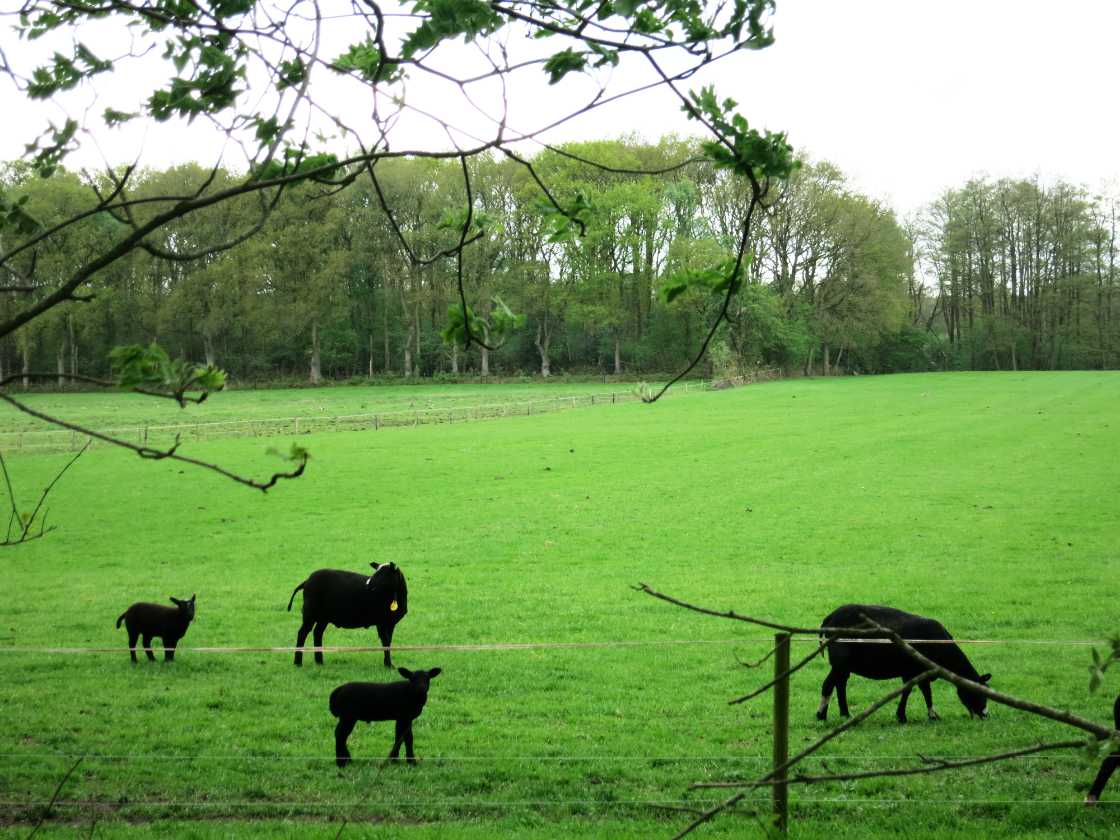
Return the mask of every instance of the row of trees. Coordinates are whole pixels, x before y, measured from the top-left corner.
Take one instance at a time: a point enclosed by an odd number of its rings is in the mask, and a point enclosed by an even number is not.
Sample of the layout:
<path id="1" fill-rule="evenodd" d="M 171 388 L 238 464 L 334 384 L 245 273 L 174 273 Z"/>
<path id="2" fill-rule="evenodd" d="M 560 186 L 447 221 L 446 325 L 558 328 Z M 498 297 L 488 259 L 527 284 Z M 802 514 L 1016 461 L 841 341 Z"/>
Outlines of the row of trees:
<path id="1" fill-rule="evenodd" d="M 466 162 L 419 157 L 378 162 L 377 178 L 338 192 L 310 183 L 266 199 L 244 196 L 166 224 L 144 247 L 95 275 L 89 300 L 53 310 L 0 343 L 2 369 L 104 373 L 110 348 L 123 343 L 157 341 L 174 353 L 220 366 L 242 380 L 307 374 L 314 383 L 326 376 L 586 372 L 654 374 L 685 366 L 722 303 L 717 281 L 695 276 L 734 254 L 748 207 L 742 181 L 696 160 L 695 143 L 668 137 L 654 146 L 632 139 L 575 145 L 538 155 L 531 170 L 504 156 L 482 156 Z M 721 373 L 762 364 L 812 372 L 925 370 L 938 368 L 1113 367 L 1117 362 L 1115 205 L 1063 183 L 1046 189 L 1033 182 L 973 182 L 947 193 L 905 229 L 878 203 L 851 190 L 834 166 L 805 164 L 787 182 L 775 183 L 753 226 L 749 275 L 709 350 L 708 371 Z M 46 226 L 81 212 L 112 186 L 61 170 L 46 180 L 13 163 L 4 169 L 4 190 L 30 196 L 24 208 Z M 98 213 L 53 237 L 37 254 L 35 276 L 50 285 L 77 259 L 107 247 L 129 221 Z M 486 338 L 468 352 L 440 336 L 458 296 L 458 271 L 485 320 L 508 309 L 523 318 L 500 347 Z M 132 177 L 133 214 L 142 214 L 144 198 L 219 190 L 238 181 L 236 174 L 186 165 Z M 533 175 L 561 197 L 588 205 L 583 236 L 557 235 Z M 211 254 L 205 249 L 267 214 L 265 227 L 236 248 Z M 452 255 L 462 238 L 465 189 L 471 190 L 475 227 L 460 264 Z M 277 201 L 272 213 L 262 214 L 261 201 Z"/>

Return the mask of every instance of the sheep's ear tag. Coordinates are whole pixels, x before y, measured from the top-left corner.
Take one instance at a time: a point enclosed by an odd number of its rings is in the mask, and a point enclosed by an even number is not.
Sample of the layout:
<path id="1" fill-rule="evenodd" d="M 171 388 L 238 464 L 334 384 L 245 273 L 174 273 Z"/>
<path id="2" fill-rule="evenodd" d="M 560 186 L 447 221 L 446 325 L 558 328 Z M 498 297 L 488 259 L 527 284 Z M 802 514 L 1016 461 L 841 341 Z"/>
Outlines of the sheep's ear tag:
<path id="1" fill-rule="evenodd" d="M 391 609 L 389 610 L 394 612 L 398 610 L 398 605 L 399 607 L 397 600 L 394 599 L 391 603 L 389 608 Z"/>

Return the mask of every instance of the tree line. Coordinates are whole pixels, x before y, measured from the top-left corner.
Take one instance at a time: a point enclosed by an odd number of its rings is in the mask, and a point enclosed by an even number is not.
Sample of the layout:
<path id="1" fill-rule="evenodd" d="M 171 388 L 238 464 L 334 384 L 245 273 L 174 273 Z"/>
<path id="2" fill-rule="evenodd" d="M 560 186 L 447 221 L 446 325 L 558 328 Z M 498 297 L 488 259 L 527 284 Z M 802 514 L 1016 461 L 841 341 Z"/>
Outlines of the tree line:
<path id="1" fill-rule="evenodd" d="M 701 159 L 698 142 L 669 136 L 654 144 L 631 138 L 569 145 L 539 153 L 531 168 L 498 153 L 466 160 L 414 157 L 379 161 L 376 176 L 342 190 L 309 182 L 275 196 L 242 196 L 164 224 L 143 246 L 98 272 L 82 300 L 50 311 L 0 342 L 0 376 L 27 370 L 104 375 L 110 349 L 121 344 L 158 342 L 173 354 L 223 367 L 235 381 L 386 376 L 606 374 L 658 375 L 687 366 L 721 306 L 726 273 L 710 268 L 733 258 L 750 204 L 743 181 Z M 805 162 L 787 181 L 773 183 L 752 226 L 746 277 L 708 350 L 705 373 L 716 376 L 764 365 L 808 373 L 920 371 L 938 369 L 1110 368 L 1117 366 L 1116 201 L 1061 182 L 1045 188 L 1036 181 L 974 181 L 946 193 L 905 225 L 877 201 L 852 189 L 837 167 Z M 36 282 L 49 289 L 76 261 L 104 250 L 163 196 L 217 192 L 245 176 L 188 164 L 131 176 L 129 219 L 93 212 L 47 238 L 34 253 Z M 110 179 L 62 170 L 42 179 L 27 164 L 9 163 L 3 170 L 0 188 L 44 229 L 80 215 L 113 188 Z M 502 318 L 510 330 L 463 350 L 446 329 L 459 304 L 459 275 L 484 328 Z M 558 198 L 584 208 L 581 231 L 556 225 L 536 178 Z M 212 243 L 251 232 L 233 248 L 211 252 Z M 464 206 L 471 209 L 470 244 L 456 257 L 467 235 Z"/>

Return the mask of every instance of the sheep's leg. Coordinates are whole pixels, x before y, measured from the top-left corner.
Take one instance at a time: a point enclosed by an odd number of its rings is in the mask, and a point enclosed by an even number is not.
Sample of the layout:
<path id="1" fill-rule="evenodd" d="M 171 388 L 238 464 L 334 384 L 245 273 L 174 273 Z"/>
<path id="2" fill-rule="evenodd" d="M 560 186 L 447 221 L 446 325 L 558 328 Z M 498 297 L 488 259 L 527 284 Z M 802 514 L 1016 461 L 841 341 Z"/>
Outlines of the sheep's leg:
<path id="1" fill-rule="evenodd" d="M 392 663 L 389 648 L 391 645 L 395 624 L 391 624 L 384 627 L 381 625 L 377 625 L 377 630 L 382 647 L 385 648 L 383 660 L 385 667 L 392 667 Z"/>
<path id="2" fill-rule="evenodd" d="M 147 658 L 152 661 L 155 661 L 155 657 L 152 648 L 152 641 L 153 637 L 149 635 L 143 635 L 143 645 Z"/>
<path id="3" fill-rule="evenodd" d="M 178 640 L 164 640 L 165 661 L 173 661 L 174 659 L 175 650 Z"/>
<path id="4" fill-rule="evenodd" d="M 918 684 L 927 707 L 927 713 L 929 721 L 937 721 L 941 719 L 938 714 L 934 709 L 933 705 L 932 690 L 931 686 L 932 680 L 926 680 Z"/>
<path id="5" fill-rule="evenodd" d="M 355 718 L 340 718 L 335 730 L 336 763 L 340 767 L 345 767 L 351 760 L 351 755 L 347 746 L 347 740 L 354 727 L 357 722 Z"/>
<path id="6" fill-rule="evenodd" d="M 849 717 L 849 711 L 846 690 L 847 685 L 851 672 L 843 671 L 838 674 L 836 681 L 836 687 L 838 707 L 840 716 L 845 718 Z"/>
<path id="7" fill-rule="evenodd" d="M 823 721 L 827 719 L 827 712 L 831 695 L 836 685 L 836 671 L 831 669 L 822 684 L 821 693 L 821 701 L 816 714 L 817 719 Z"/>
<path id="8" fill-rule="evenodd" d="M 1105 758 L 1089 792 L 1086 797 L 1085 804 L 1090 805 L 1096 803 L 1108 781 L 1114 772 L 1120 765 L 1120 752 L 1112 754 Z"/>
<path id="9" fill-rule="evenodd" d="M 405 741 L 407 736 L 410 743 L 411 740 L 410 735 L 406 736 L 406 732 L 410 727 L 410 722 L 399 719 L 395 722 L 395 736 L 394 743 L 388 758 L 394 761 L 398 761 L 400 748 Z M 409 745 L 407 755 L 411 756 L 411 745 Z"/>
<path id="10" fill-rule="evenodd" d="M 896 711 L 896 717 L 899 723 L 904 725 L 907 721 L 906 712 L 906 708 L 910 694 L 912 690 L 913 686 L 907 686 L 903 691 L 901 695 L 898 707 Z M 906 681 L 904 677 L 904 682 Z"/>
<path id="11" fill-rule="evenodd" d="M 136 644 L 139 637 L 139 632 L 129 629 L 129 644 L 131 660 L 134 664 L 138 662 L 136 652 Z"/>
<path id="12" fill-rule="evenodd" d="M 313 639 L 315 647 L 321 648 L 323 644 L 323 637 L 327 624 L 326 622 L 319 622 L 315 624 L 313 632 Z M 314 655 L 316 664 L 322 665 L 324 661 L 322 650 L 317 650 Z"/>
<path id="13" fill-rule="evenodd" d="M 303 653 L 301 649 L 304 645 L 308 634 L 312 628 L 314 622 L 310 621 L 304 620 L 297 634 L 296 647 L 294 658 L 294 663 L 297 667 L 302 665 Z"/>

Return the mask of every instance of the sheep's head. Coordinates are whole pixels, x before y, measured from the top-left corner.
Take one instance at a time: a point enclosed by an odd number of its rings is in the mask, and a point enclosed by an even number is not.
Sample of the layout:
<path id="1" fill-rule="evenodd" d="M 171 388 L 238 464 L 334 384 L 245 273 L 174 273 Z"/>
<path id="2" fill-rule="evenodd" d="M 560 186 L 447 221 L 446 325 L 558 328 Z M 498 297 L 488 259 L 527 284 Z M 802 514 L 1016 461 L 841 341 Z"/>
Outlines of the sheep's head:
<path id="1" fill-rule="evenodd" d="M 970 716 L 974 716 L 984 719 L 987 717 L 987 697 L 977 692 L 958 686 L 957 691 L 961 703 L 968 709 Z M 991 678 L 991 674 L 987 673 L 978 677 L 976 682 L 986 685 Z"/>
<path id="2" fill-rule="evenodd" d="M 429 686 L 431 680 L 441 673 L 442 669 L 438 667 L 427 670 L 422 670 L 412 671 L 406 668 L 400 667 L 397 672 L 411 683 L 411 688 L 426 696 Z"/>
<path id="3" fill-rule="evenodd" d="M 403 574 L 393 562 L 382 564 L 371 562 L 374 573 L 367 579 L 366 584 L 367 591 L 376 596 L 382 596 L 388 599 L 390 610 L 394 612 L 403 607 L 407 595 L 407 591 Z"/>
<path id="4" fill-rule="evenodd" d="M 181 600 L 174 597 L 170 598 L 171 602 L 177 606 L 181 613 L 185 614 L 188 621 L 193 620 L 195 613 L 195 604 L 196 594 L 192 594 L 191 598 L 187 600 Z"/>

